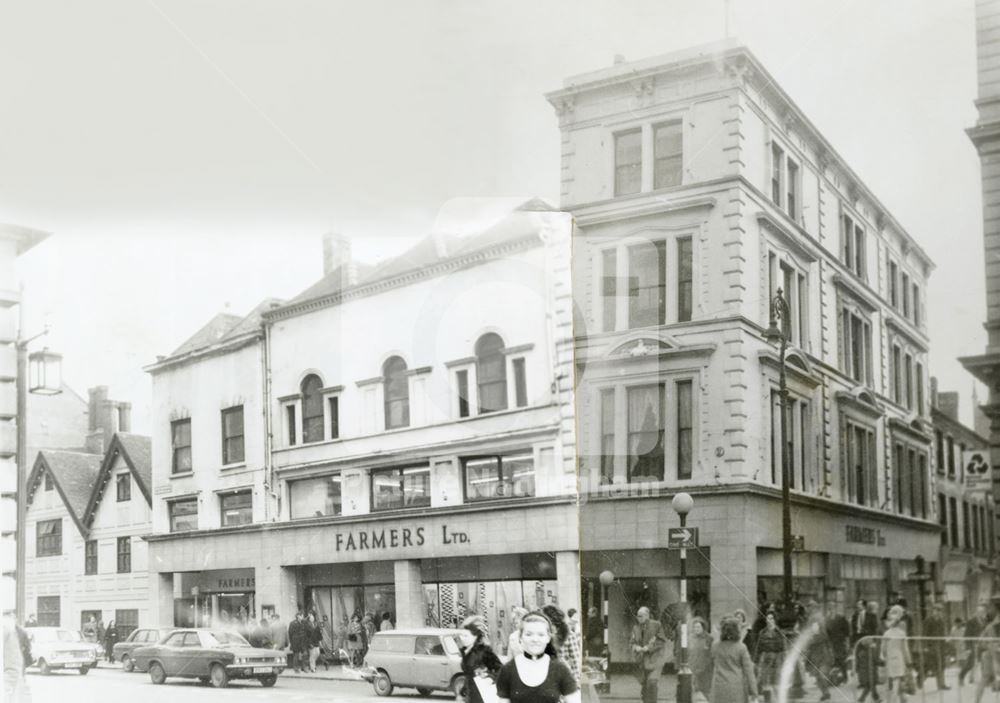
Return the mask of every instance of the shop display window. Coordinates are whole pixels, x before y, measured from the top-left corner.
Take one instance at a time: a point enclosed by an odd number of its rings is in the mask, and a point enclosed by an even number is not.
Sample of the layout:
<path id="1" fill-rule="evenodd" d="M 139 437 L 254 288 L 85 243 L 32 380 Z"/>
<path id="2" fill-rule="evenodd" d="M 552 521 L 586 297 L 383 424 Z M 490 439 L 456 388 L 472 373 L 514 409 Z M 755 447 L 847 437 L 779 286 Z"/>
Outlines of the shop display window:
<path id="1" fill-rule="evenodd" d="M 503 498 L 529 497 L 535 495 L 535 477 L 534 458 L 530 449 L 520 453 L 501 456 L 472 457 L 463 459 L 466 497 L 469 501 L 489 500 Z"/>
<path id="2" fill-rule="evenodd" d="M 342 478 L 340 474 L 293 481 L 289 483 L 290 511 L 292 519 L 327 516 L 334 516 L 342 514 Z"/>
<path id="3" fill-rule="evenodd" d="M 430 505 L 430 466 L 404 468 L 380 469 L 371 471 L 372 493 L 372 509 L 377 510 L 386 510 L 417 507 L 425 507 Z"/>

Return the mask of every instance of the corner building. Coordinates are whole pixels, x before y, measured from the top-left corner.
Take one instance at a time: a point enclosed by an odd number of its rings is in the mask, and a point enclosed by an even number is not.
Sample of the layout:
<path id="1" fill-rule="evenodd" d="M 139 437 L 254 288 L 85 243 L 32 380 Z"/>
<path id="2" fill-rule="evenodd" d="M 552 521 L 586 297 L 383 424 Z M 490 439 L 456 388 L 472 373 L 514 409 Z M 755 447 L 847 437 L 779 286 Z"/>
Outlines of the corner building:
<path id="1" fill-rule="evenodd" d="M 690 492 L 696 502 L 687 524 L 700 530 L 700 548 L 689 552 L 689 599 L 695 612 L 716 621 L 739 607 L 752 614 L 759 603 L 782 598 L 781 449 L 787 448 L 791 467 L 792 531 L 805 540 L 793 563 L 794 589 L 803 601 L 850 603 L 858 596 L 884 602 L 896 590 L 916 603 L 916 585 L 907 582 L 919 554 L 935 569 L 939 540 L 933 503 L 924 297 L 932 262 L 745 47 L 728 43 L 630 63 L 568 78 L 563 88 L 546 95 L 559 116 L 562 150 L 561 206 L 576 218 L 573 241 L 577 398 L 581 484 L 581 565 L 584 611 L 600 603 L 599 574 L 610 569 L 617 581 L 609 590 L 612 659 L 627 662 L 631 613 L 642 604 L 669 622 L 679 600 L 678 553 L 666 550 L 668 528 L 680 526 L 669 500 L 678 491 Z M 780 287 L 788 299 L 788 431 L 781 437 L 778 348 L 764 340 L 772 298 Z"/>
<path id="2" fill-rule="evenodd" d="M 159 572 L 157 602 L 163 621 L 195 611 L 202 617 L 208 592 L 212 618 L 242 606 L 258 617 L 273 609 L 286 621 L 301 607 L 330 617 L 336 639 L 345 636 L 347 619 L 356 612 L 388 616 L 398 626 L 450 625 L 467 614 L 482 613 L 498 635 L 510 631 L 509 608 L 557 602 L 564 608 L 580 606 L 573 401 L 569 217 L 538 201 L 528 201 L 485 230 L 465 237 L 443 235 L 426 238 L 408 252 L 373 269 L 351 261 L 348 241 L 330 237 L 325 242 L 325 277 L 296 298 L 264 310 L 259 328 L 242 352 L 223 349 L 173 370 L 170 357 L 153 367 L 157 433 L 154 437 L 154 536 L 150 538 L 150 562 Z M 246 443 L 245 461 L 231 466 L 220 459 L 228 444 L 220 413 L 260 397 L 264 413 L 243 411 L 238 438 Z M 238 489 L 250 498 L 246 524 L 228 526 L 219 502 Z M 248 355 L 241 369 L 223 359 L 240 353 Z M 191 430 L 171 436 L 171 425 L 189 421 Z M 182 451 L 182 475 L 171 471 Z"/>

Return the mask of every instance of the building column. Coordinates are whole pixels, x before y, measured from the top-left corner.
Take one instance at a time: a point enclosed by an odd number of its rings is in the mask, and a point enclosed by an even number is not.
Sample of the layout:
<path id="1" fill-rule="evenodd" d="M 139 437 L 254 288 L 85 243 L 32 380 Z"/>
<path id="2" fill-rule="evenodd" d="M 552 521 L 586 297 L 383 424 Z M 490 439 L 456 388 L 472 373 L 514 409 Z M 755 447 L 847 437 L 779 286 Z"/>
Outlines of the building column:
<path id="1" fill-rule="evenodd" d="M 160 573 L 154 572 L 149 574 L 149 600 L 148 611 L 151 622 L 145 623 L 139 622 L 140 626 L 163 625 L 174 625 L 174 573 Z"/>
<path id="2" fill-rule="evenodd" d="M 425 626 L 423 587 L 421 576 L 421 560 L 400 560 L 394 562 L 394 571 L 396 610 L 396 626 L 402 628 L 418 628 Z"/>
<path id="3" fill-rule="evenodd" d="M 255 572 L 255 607 L 259 615 L 264 606 L 271 606 L 284 622 L 290 622 L 299 608 L 299 592 L 297 574 L 294 567 L 275 566 L 256 567 Z"/>
<path id="4" fill-rule="evenodd" d="M 575 609 L 579 612 L 581 608 L 581 585 L 579 556 L 577 551 L 556 552 L 557 595 L 559 608 L 566 612 L 570 609 Z"/>

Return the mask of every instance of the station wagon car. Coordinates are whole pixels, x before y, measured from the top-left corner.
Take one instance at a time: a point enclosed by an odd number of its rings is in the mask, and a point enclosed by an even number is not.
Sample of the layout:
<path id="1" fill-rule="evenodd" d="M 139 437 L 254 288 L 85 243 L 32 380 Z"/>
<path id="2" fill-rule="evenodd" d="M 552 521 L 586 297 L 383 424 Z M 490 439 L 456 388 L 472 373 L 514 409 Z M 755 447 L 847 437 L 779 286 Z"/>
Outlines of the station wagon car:
<path id="1" fill-rule="evenodd" d="M 58 627 L 27 627 L 26 631 L 31 642 L 32 657 L 40 672 L 47 675 L 58 669 L 75 669 L 84 675 L 97 665 L 97 656 L 91 643 L 83 642 L 79 633 Z"/>
<path id="2" fill-rule="evenodd" d="M 461 653 L 459 647 L 459 629 L 414 629 L 410 630 L 394 630 L 375 633 L 364 661 L 366 669 L 364 677 L 372 683 L 375 693 L 381 696 L 390 696 L 395 687 L 415 688 L 423 696 L 435 690 L 449 691 L 460 696 L 465 688 L 465 678 L 461 669 Z"/>
<path id="3" fill-rule="evenodd" d="M 134 665 L 132 657 L 132 652 L 139 647 L 151 645 L 159 642 L 176 628 L 169 628 L 140 628 L 132 631 L 125 640 L 114 644 L 112 652 L 114 662 L 121 662 L 123 669 L 127 672 L 134 671 Z"/>
<path id="4" fill-rule="evenodd" d="M 148 672 L 153 684 L 163 684 L 168 677 L 197 678 L 218 688 L 225 687 L 231 679 L 257 679 L 265 687 L 273 686 L 286 664 L 285 653 L 269 649 L 254 648 L 240 634 L 230 631 L 200 628 L 176 629 L 157 644 L 138 647 L 131 654 L 135 669 Z"/>

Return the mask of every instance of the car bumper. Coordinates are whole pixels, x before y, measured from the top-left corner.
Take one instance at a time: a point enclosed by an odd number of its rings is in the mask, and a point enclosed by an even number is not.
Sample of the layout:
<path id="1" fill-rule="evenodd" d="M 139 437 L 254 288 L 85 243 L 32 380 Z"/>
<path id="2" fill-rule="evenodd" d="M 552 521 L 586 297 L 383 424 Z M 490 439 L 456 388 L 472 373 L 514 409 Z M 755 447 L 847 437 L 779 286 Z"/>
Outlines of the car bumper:
<path id="1" fill-rule="evenodd" d="M 280 675 L 283 671 L 285 667 L 282 665 L 260 665 L 238 664 L 231 664 L 226 666 L 227 673 L 230 678 L 255 678 L 260 676 L 275 675 Z"/>

